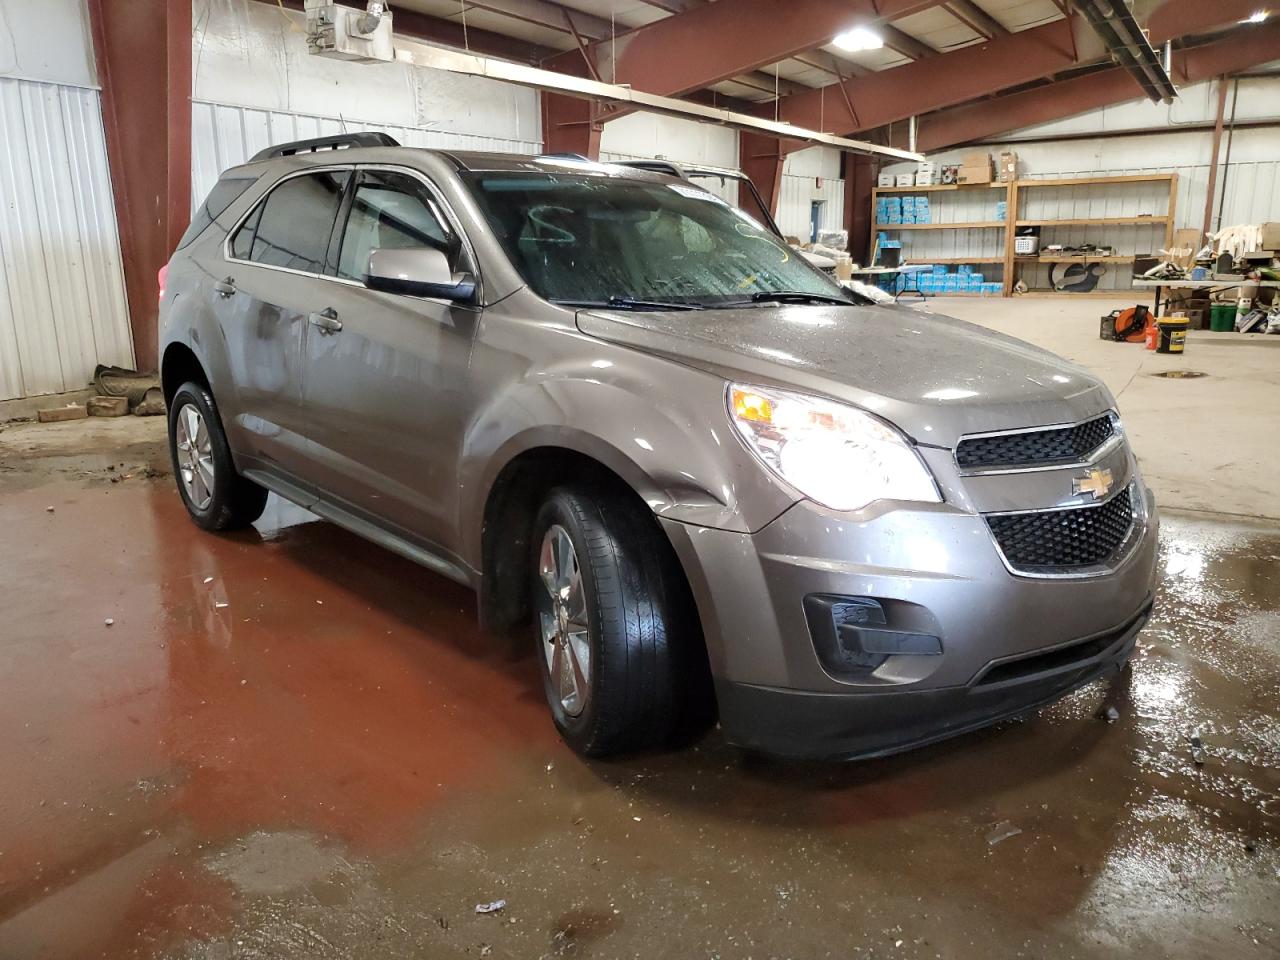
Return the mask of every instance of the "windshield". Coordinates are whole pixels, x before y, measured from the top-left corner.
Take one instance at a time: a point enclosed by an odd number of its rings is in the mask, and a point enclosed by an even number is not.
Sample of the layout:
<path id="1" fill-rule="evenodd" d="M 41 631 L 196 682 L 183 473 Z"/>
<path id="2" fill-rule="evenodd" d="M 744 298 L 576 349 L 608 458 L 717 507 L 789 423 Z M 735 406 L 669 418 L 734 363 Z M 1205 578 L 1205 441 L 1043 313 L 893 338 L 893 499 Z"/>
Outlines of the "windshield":
<path id="1" fill-rule="evenodd" d="M 551 301 L 604 304 L 624 299 L 633 305 L 660 308 L 663 303 L 709 306 L 758 301 L 772 294 L 788 293 L 849 301 L 851 297 L 749 216 L 710 193 L 686 183 L 643 182 L 596 175 L 504 172 L 470 174 L 466 180 L 515 267 L 538 294 Z"/>

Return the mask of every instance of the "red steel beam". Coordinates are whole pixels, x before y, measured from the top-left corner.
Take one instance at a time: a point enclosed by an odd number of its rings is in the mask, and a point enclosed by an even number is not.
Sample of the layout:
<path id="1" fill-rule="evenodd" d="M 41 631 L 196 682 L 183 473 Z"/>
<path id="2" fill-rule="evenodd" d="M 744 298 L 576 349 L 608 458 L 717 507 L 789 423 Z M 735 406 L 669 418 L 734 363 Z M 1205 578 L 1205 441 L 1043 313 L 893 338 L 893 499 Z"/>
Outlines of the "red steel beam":
<path id="1" fill-rule="evenodd" d="M 917 148 L 926 153 L 959 144 L 989 139 L 1012 130 L 1035 125 L 1141 97 L 1140 87 L 1124 69 L 1112 68 L 1078 77 L 1052 82 L 1041 87 L 957 107 L 920 118 Z M 1229 74 L 1280 58 L 1280 23 L 1268 23 L 1239 29 L 1223 39 L 1174 53 L 1174 81 L 1180 84 L 1200 82 L 1224 74 Z"/>
<path id="2" fill-rule="evenodd" d="M 1059 20 L 1032 29 L 845 81 L 843 86 L 859 118 L 858 130 L 868 129 L 969 100 L 997 90 L 1049 76 L 1074 64 L 1075 58 L 1071 21 Z M 828 108 L 837 104 L 836 90 L 822 88 L 779 100 L 779 112 L 781 120 L 812 129 L 839 122 L 844 112 Z M 840 132 L 854 132 L 845 126 Z"/>
<path id="3" fill-rule="evenodd" d="M 836 34 L 853 26 L 882 23 L 939 5 L 943 0 L 792 0 L 782 5 L 773 0 L 723 0 L 717 3 L 696 7 L 597 44 L 602 55 L 609 55 L 617 42 L 616 81 L 651 93 L 672 96 L 701 88 L 829 43 Z M 562 69 L 581 57 L 575 50 L 551 58 L 542 64 L 550 69 Z M 615 75 L 612 67 L 601 71 L 613 81 Z"/>
<path id="4" fill-rule="evenodd" d="M 101 93 L 104 127 L 136 365 L 141 370 L 153 370 L 157 367 L 158 274 L 189 222 L 191 166 L 192 5 L 161 0 L 88 0 L 93 47 Z"/>

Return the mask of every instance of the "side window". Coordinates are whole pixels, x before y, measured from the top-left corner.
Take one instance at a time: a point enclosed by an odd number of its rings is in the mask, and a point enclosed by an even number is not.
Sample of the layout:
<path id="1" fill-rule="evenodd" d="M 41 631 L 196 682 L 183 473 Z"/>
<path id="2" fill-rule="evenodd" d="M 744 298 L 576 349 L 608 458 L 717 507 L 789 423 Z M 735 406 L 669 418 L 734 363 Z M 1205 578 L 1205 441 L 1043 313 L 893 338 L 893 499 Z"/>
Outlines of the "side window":
<path id="1" fill-rule="evenodd" d="M 337 274 L 346 279 L 364 280 L 370 253 L 376 249 L 397 249 L 431 246 L 451 253 L 458 244 L 437 215 L 430 192 L 420 180 L 407 174 L 387 171 L 364 171 L 359 176 L 343 236 Z"/>
<path id="2" fill-rule="evenodd" d="M 237 259 L 245 260 L 249 259 L 257 227 L 263 208 L 263 204 L 259 203 L 250 215 L 244 222 L 233 238 L 231 246 L 232 256 Z"/>
<path id="3" fill-rule="evenodd" d="M 349 171 L 324 171 L 290 178 L 273 189 L 259 209 L 249 218 L 233 240 L 233 255 L 259 263 L 315 273 L 324 273 L 328 244 Z"/>
<path id="4" fill-rule="evenodd" d="M 187 246 L 233 203 L 256 181 L 256 177 L 238 178 L 224 177 L 216 183 L 202 205 L 196 210 L 188 227 L 178 244 L 179 248 Z"/>

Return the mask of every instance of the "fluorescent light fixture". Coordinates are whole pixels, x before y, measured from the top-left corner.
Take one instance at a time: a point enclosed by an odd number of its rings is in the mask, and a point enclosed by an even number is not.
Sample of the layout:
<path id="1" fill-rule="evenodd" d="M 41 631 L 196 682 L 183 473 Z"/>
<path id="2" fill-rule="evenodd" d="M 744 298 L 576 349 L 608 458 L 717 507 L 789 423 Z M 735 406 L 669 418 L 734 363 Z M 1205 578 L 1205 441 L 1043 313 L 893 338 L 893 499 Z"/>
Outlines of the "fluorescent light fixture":
<path id="1" fill-rule="evenodd" d="M 1241 21 L 1242 24 L 1258 24 L 1263 22 L 1269 17 L 1269 11 L 1265 9 L 1257 10 L 1247 18 Z"/>
<path id="2" fill-rule="evenodd" d="M 884 39 L 866 27 L 856 27 L 834 36 L 833 43 L 842 50 L 853 52 L 881 49 L 884 45 Z"/>

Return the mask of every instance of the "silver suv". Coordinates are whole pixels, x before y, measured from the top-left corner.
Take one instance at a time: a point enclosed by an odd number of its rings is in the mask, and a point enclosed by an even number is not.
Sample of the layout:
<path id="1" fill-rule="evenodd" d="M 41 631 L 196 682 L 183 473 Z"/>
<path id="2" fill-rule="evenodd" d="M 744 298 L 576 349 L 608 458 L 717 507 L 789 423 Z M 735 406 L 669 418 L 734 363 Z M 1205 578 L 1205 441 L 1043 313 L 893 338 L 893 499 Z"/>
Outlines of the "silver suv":
<path id="1" fill-rule="evenodd" d="M 362 134 L 275 147 L 222 175 L 162 275 L 162 372 L 179 493 L 198 526 L 219 531 L 254 522 L 271 491 L 479 592 L 482 621 L 496 631 L 532 624 L 547 699 L 558 730 L 578 752 L 595 756 L 671 743 L 703 729 L 716 714 L 730 742 L 773 753 L 829 757 L 881 755 L 948 737 L 1036 707 L 1124 665 L 1151 610 L 1158 519 L 1107 389 L 1085 370 L 1022 342 L 959 321 L 864 302 L 812 268 L 755 219 L 679 176 L 573 159 L 403 149 L 383 135 Z"/>

